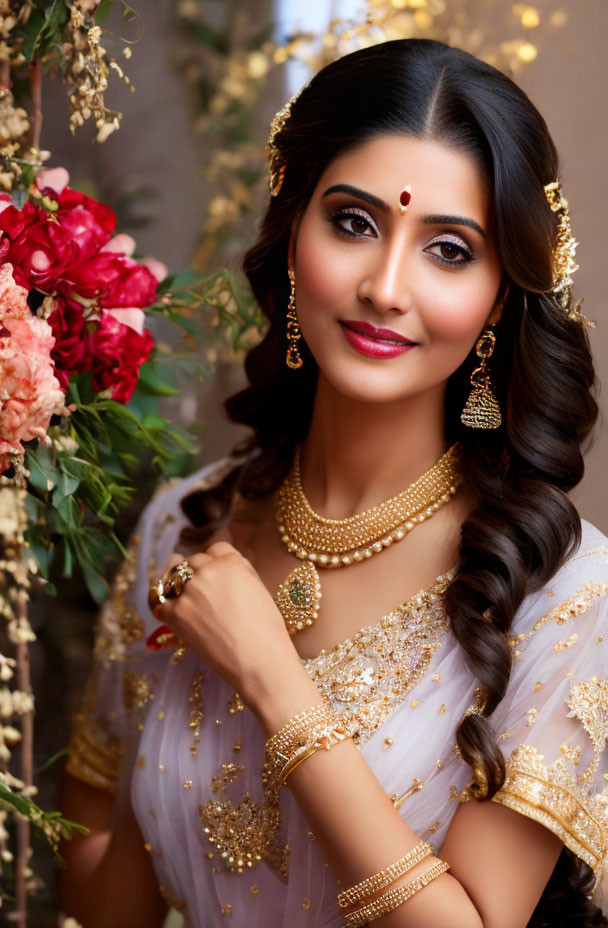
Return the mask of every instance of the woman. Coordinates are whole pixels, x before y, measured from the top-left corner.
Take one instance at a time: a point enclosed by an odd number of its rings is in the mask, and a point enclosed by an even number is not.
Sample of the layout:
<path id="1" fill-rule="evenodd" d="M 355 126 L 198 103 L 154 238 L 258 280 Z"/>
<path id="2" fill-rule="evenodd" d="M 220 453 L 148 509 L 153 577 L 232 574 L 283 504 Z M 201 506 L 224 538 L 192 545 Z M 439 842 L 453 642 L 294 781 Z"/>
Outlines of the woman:
<path id="1" fill-rule="evenodd" d="M 87 927 L 160 925 L 168 902 L 181 909 L 191 926 L 326 926 L 373 923 L 385 928 L 607 925 L 600 911 L 608 841 L 607 539 L 579 516 L 566 495 L 584 473 L 580 448 L 595 422 L 594 378 L 583 318 L 569 297 L 574 245 L 560 188 L 556 152 L 540 114 L 508 77 L 463 52 L 432 41 L 402 40 L 359 51 L 325 67 L 274 120 L 269 148 L 272 196 L 257 242 L 245 257 L 245 271 L 270 324 L 265 338 L 246 358 L 249 386 L 227 402 L 228 414 L 253 432 L 236 453 L 158 495 L 144 513 L 132 555 L 99 622 L 96 665 L 72 743 L 63 810 L 92 830 L 66 847 L 65 908 Z"/>

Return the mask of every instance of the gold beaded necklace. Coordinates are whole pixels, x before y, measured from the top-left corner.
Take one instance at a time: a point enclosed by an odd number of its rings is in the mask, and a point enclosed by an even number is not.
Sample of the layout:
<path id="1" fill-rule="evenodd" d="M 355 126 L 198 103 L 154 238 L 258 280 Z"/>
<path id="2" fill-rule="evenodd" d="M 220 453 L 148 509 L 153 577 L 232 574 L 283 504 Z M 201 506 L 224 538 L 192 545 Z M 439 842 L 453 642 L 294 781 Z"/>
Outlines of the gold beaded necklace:
<path id="1" fill-rule="evenodd" d="M 365 560 L 404 538 L 415 526 L 432 517 L 437 510 L 450 501 L 463 479 L 460 469 L 460 446 L 456 442 L 430 469 L 404 490 L 373 507 L 343 519 L 332 519 L 321 516 L 312 509 L 302 487 L 300 467 L 300 447 L 296 448 L 293 467 L 279 489 L 275 516 L 281 539 L 286 549 L 305 563 L 293 570 L 279 587 L 275 600 L 291 635 L 313 624 L 318 615 L 318 607 L 321 596 L 321 584 L 316 566 L 327 568 L 348 566 Z"/>

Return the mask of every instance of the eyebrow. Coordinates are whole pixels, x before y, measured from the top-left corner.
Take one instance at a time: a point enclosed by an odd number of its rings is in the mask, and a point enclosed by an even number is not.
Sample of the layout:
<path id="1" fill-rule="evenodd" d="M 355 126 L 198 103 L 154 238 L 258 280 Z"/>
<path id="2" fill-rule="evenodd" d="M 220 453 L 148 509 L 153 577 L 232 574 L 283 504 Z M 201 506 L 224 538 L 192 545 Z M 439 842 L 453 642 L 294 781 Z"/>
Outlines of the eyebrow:
<path id="1" fill-rule="evenodd" d="M 388 204 L 380 198 L 360 188 L 346 184 L 339 184 L 329 187 L 322 195 L 322 199 L 334 193 L 346 193 L 371 204 L 375 206 L 383 212 L 387 212 L 391 209 Z M 478 232 L 485 240 L 487 237 L 486 232 L 476 221 L 468 217 L 454 215 L 440 214 L 428 214 L 421 217 L 423 223 L 428 224 L 438 224 L 463 225 L 471 228 Z"/>

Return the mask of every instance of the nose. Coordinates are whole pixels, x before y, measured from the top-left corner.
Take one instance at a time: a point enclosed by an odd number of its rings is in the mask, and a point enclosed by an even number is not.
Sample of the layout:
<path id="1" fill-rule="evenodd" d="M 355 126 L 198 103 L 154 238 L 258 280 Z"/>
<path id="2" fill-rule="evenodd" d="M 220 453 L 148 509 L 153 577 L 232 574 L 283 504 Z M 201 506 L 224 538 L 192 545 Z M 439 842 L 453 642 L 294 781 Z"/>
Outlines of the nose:
<path id="1" fill-rule="evenodd" d="M 413 278 L 409 264 L 406 244 L 401 236 L 398 240 L 381 245 L 366 257 L 362 264 L 362 272 L 357 292 L 360 300 L 373 306 L 376 311 L 383 314 L 389 312 L 405 314 L 413 306 Z"/>

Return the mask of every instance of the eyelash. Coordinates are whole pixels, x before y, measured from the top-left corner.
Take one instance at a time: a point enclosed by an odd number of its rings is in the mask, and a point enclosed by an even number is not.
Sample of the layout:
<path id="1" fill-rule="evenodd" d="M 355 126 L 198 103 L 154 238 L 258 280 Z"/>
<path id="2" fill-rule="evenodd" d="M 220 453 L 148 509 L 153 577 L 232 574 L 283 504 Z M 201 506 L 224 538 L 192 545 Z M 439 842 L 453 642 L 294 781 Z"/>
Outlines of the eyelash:
<path id="1" fill-rule="evenodd" d="M 347 229 L 339 223 L 343 220 L 357 218 L 362 220 L 371 227 L 371 223 L 368 215 L 364 212 L 352 208 L 347 210 L 339 210 L 330 216 L 330 221 L 338 233 L 353 238 L 369 237 L 361 233 L 357 233 Z M 455 267 L 468 264 L 475 257 L 471 249 L 457 241 L 450 238 L 446 238 L 433 242 L 429 247 L 434 247 L 446 244 L 451 245 L 458 249 L 462 256 L 462 260 L 451 260 L 437 254 L 431 256 L 445 266 Z"/>

